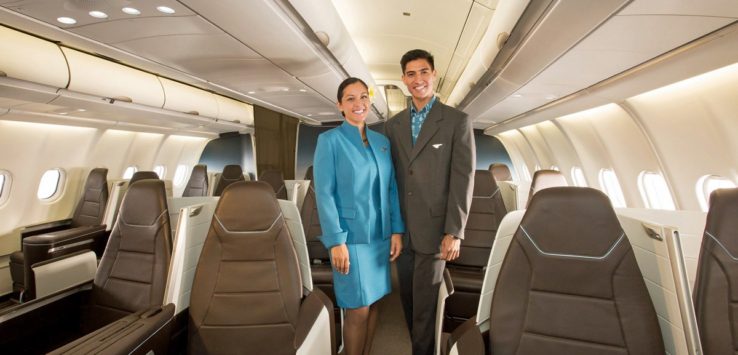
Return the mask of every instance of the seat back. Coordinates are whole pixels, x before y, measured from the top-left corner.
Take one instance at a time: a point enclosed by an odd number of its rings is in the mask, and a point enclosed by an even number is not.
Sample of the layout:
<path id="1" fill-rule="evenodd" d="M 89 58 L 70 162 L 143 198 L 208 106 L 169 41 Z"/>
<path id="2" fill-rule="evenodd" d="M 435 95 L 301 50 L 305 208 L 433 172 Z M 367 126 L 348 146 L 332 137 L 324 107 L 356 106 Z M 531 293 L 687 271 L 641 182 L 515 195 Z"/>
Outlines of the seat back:
<path id="1" fill-rule="evenodd" d="M 305 179 L 310 181 L 301 209 L 301 218 L 304 232 L 306 238 L 309 255 L 311 260 L 318 259 L 326 261 L 330 260 L 328 252 L 324 245 L 321 242 L 319 238 L 322 233 L 318 216 L 318 212 L 313 180 L 313 167 L 309 166 L 305 175 Z"/>
<path id="2" fill-rule="evenodd" d="M 91 298 L 90 308 L 86 315 L 84 327 L 88 331 L 92 330 L 132 313 L 162 304 L 171 253 L 171 231 L 164 185 L 162 180 L 141 180 L 130 185 L 121 205 L 119 216 L 109 238 L 108 243 L 96 273 Z"/>
<path id="3" fill-rule="evenodd" d="M 207 353 L 216 350 L 221 353 L 295 354 L 294 340 L 299 309 L 303 288 L 295 249 L 273 191 L 268 184 L 261 182 L 241 182 L 228 187 L 223 193 L 216 208 L 210 230 L 206 238 L 195 273 L 190 303 L 188 351 L 193 354 Z"/>
<path id="4" fill-rule="evenodd" d="M 562 173 L 556 170 L 539 170 L 534 173 L 529 191 L 528 198 L 528 206 L 535 193 L 547 188 L 556 187 L 565 187 L 569 185 L 566 179 Z"/>
<path id="5" fill-rule="evenodd" d="M 512 177 L 511 172 L 509 168 L 506 164 L 500 163 L 494 163 L 490 164 L 488 169 L 492 174 L 495 180 L 499 182 L 500 181 L 512 181 Z"/>
<path id="6" fill-rule="evenodd" d="M 107 168 L 96 168 L 91 170 L 85 184 L 83 194 L 76 206 L 72 219 L 71 227 L 99 225 L 102 224 L 103 216 L 108 202 Z"/>
<path id="7" fill-rule="evenodd" d="M 735 311 L 735 305 L 738 299 L 738 189 L 717 189 L 710 195 L 710 207 L 708 213 L 700 252 L 694 291 L 694 300 L 696 317 L 702 346 L 704 354 L 732 354 L 738 351 L 738 333 L 735 329 L 738 324 L 738 315 Z"/>
<path id="8" fill-rule="evenodd" d="M 194 165 L 191 175 L 185 188 L 183 192 L 182 197 L 192 197 L 207 196 L 208 192 L 208 183 L 207 166 L 202 164 Z"/>
<path id="9" fill-rule="evenodd" d="M 473 197 L 464 234 L 464 239 L 461 243 L 461 250 L 459 258 L 448 264 L 453 265 L 461 265 L 482 268 L 486 266 L 489 255 L 499 223 L 507 212 L 501 197 L 499 188 L 489 170 L 475 170 Z"/>
<path id="10" fill-rule="evenodd" d="M 264 170 L 259 177 L 259 181 L 263 181 L 267 183 L 272 187 L 275 192 L 277 199 L 287 200 L 287 193 L 283 176 L 283 174 L 281 171 L 273 170 Z"/>
<path id="11" fill-rule="evenodd" d="M 490 314 L 490 345 L 494 354 L 562 354 L 585 353 L 610 354 L 661 354 L 665 352 L 657 317 L 632 249 L 605 194 L 592 188 L 560 187 L 540 191 L 533 198 L 510 245 L 502 265 L 493 297 Z"/>
<path id="12" fill-rule="evenodd" d="M 160 180 L 160 179 L 159 175 L 155 172 L 151 171 L 138 171 L 134 173 L 129 181 L 129 186 L 136 182 L 141 180 L 148 179 Z"/>
<path id="13" fill-rule="evenodd" d="M 213 196 L 220 196 L 227 186 L 233 183 L 241 181 L 245 181 L 243 174 L 242 169 L 240 165 L 226 165 L 223 170 L 218 180 L 215 188 L 213 192 Z"/>

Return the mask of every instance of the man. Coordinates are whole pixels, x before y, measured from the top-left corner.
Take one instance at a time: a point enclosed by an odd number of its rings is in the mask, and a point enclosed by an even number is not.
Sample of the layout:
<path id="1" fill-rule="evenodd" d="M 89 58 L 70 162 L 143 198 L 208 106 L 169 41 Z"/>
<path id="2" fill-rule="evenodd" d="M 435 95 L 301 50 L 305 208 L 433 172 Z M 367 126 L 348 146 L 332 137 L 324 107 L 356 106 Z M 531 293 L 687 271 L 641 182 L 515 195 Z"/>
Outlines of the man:
<path id="1" fill-rule="evenodd" d="M 405 247 L 397 262 L 401 296 L 407 323 L 411 335 L 413 355 L 432 355 L 435 348 L 435 318 L 438 293 L 446 261 L 454 260 L 459 257 L 460 244 L 472 198 L 475 151 L 472 125 L 467 115 L 440 102 L 434 95 L 433 86 L 436 76 L 433 56 L 427 51 L 417 49 L 407 52 L 401 59 L 402 79 L 412 97 L 410 107 L 399 113 L 386 123 L 386 133 L 390 141 L 398 186 L 402 213 L 406 223 Z"/>

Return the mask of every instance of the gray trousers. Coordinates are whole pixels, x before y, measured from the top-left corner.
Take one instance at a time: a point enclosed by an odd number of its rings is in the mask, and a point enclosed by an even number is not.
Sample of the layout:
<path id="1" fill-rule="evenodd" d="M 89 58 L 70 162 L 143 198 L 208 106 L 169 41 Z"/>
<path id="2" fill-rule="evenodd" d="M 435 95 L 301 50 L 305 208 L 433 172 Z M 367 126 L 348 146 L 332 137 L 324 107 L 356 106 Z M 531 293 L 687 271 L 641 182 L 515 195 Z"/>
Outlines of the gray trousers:
<path id="1" fill-rule="evenodd" d="M 435 334 L 437 301 L 439 289 L 442 281 L 445 264 L 444 260 L 439 259 L 440 254 L 423 254 L 412 250 L 412 246 L 406 245 L 397 260 L 397 266 L 401 298 L 408 328 L 411 338 L 413 355 L 433 355 L 435 347 Z"/>

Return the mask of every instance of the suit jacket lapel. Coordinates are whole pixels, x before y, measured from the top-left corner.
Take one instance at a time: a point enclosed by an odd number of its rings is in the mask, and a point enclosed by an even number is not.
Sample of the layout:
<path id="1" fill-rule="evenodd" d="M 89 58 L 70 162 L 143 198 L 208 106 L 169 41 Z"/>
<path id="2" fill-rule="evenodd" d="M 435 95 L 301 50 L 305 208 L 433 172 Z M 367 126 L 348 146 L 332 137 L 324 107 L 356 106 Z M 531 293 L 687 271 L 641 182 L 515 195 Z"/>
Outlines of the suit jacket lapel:
<path id="1" fill-rule="evenodd" d="M 443 117 L 441 113 L 440 102 L 435 102 L 421 128 L 421 130 L 415 144 L 412 149 L 409 160 L 409 164 L 413 161 L 428 143 L 438 130 L 440 126 L 439 124 Z M 409 119 L 408 121 L 408 128 L 409 126 Z"/>
<path id="2" fill-rule="evenodd" d="M 397 125 L 397 129 L 396 133 L 400 143 L 400 149 L 406 157 L 410 157 L 413 147 L 412 143 L 411 130 L 410 118 L 409 109 L 406 109 L 399 114 L 395 119 L 397 120 L 396 125 Z"/>

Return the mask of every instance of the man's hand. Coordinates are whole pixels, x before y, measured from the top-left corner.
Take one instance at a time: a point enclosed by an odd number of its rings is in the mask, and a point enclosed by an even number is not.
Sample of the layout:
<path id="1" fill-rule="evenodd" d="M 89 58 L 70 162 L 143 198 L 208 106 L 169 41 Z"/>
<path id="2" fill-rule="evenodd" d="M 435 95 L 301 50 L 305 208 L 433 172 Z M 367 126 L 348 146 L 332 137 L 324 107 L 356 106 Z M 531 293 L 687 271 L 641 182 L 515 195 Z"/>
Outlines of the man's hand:
<path id="1" fill-rule="evenodd" d="M 349 274 L 349 264 L 350 266 L 349 257 L 349 252 L 347 246 L 344 244 L 334 246 L 330 249 L 333 267 L 340 273 L 345 274 Z"/>
<path id="2" fill-rule="evenodd" d="M 458 258 L 460 254 L 460 248 L 461 240 L 456 238 L 453 235 L 447 234 L 443 238 L 441 244 L 440 250 L 441 254 L 440 258 L 447 261 L 452 261 Z"/>
<path id="3" fill-rule="evenodd" d="M 390 261 L 394 262 L 400 254 L 402 250 L 403 245 L 402 244 L 402 234 L 392 234 L 391 236 L 391 240 Z"/>

